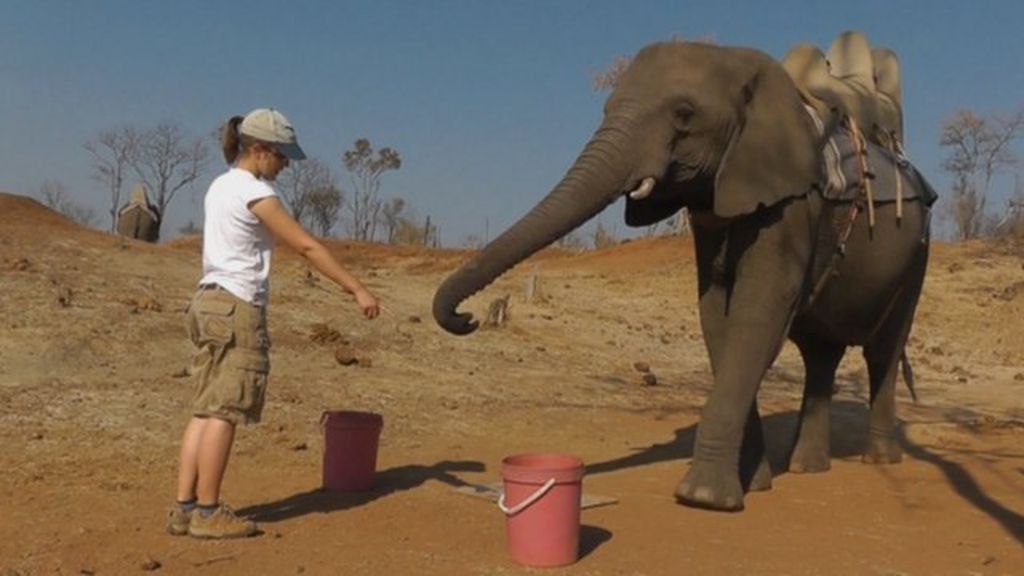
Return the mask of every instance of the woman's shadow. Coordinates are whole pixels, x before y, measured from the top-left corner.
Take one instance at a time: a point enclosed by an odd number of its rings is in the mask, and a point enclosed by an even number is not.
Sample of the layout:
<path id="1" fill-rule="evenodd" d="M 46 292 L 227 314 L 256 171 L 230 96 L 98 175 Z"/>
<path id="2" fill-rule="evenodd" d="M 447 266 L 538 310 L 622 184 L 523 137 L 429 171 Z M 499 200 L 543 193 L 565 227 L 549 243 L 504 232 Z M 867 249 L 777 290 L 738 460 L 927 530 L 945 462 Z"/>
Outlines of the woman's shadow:
<path id="1" fill-rule="evenodd" d="M 314 513 L 327 513 L 354 508 L 395 493 L 412 489 L 420 486 L 429 480 L 436 480 L 454 487 L 470 485 L 453 474 L 459 472 L 481 472 L 485 470 L 484 464 L 477 461 L 442 461 L 432 465 L 421 465 L 413 464 L 391 468 L 377 473 L 374 489 L 362 492 L 345 492 L 326 490 L 319 487 L 274 501 L 246 507 L 236 512 L 261 523 L 273 523 Z"/>

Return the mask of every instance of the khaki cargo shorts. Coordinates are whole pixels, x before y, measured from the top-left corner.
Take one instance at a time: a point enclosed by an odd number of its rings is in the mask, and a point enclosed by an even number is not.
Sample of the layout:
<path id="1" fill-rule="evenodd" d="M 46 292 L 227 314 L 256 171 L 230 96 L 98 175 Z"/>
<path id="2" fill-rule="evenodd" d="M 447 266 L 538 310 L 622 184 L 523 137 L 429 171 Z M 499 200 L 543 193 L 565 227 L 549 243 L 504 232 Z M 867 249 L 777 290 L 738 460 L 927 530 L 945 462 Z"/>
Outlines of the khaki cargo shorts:
<path id="1" fill-rule="evenodd" d="M 191 409 L 194 416 L 220 418 L 240 425 L 260 422 L 268 379 L 270 343 L 267 330 L 265 307 L 252 305 L 220 287 L 207 287 L 197 290 L 187 309 L 186 328 L 195 350 L 189 370 L 195 380 L 195 390 Z"/>

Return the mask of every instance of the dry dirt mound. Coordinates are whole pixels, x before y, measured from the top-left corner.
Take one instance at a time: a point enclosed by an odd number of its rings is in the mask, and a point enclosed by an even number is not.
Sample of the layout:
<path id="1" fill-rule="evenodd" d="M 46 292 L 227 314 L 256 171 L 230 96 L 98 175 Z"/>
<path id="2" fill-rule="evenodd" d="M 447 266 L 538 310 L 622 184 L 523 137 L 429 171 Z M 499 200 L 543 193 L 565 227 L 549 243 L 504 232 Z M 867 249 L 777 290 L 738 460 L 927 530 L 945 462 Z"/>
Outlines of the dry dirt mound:
<path id="1" fill-rule="evenodd" d="M 0 193 L 0 473 L 0 574 L 128 574 L 157 570 L 162 574 L 510 574 L 522 571 L 510 565 L 504 548 L 504 518 L 493 505 L 454 493 L 454 486 L 495 482 L 504 456 L 519 452 L 569 451 L 588 462 L 584 491 L 618 498 L 619 504 L 583 511 L 583 558 L 565 574 L 1024 574 L 1024 452 L 1024 349 L 1024 271 L 1021 251 L 1005 244 L 936 245 L 910 346 L 920 403 L 898 392 L 905 461 L 899 466 L 862 466 L 857 456 L 867 432 L 865 371 L 859 355 L 851 353 L 840 368 L 832 417 L 833 470 L 821 475 L 786 474 L 783 465 L 800 403 L 803 366 L 788 346 L 769 373 L 758 398 L 777 475 L 772 492 L 750 494 L 742 515 L 716 514 L 675 505 L 671 493 L 685 469 L 711 379 L 697 316 L 692 244 L 687 238 L 642 239 L 583 255 L 550 249 L 536 256 L 545 298 L 524 301 L 522 271 L 501 278 L 462 306 L 482 318 L 493 298 L 511 293 L 507 324 L 460 339 L 444 333 L 430 321 L 430 301 L 440 280 L 474 253 L 329 241 L 327 246 L 383 297 L 391 312 L 372 322 L 362 319 L 348 296 L 314 275 L 287 249 L 274 264 L 270 317 L 273 371 L 262 425 L 240 431 L 223 496 L 244 514 L 258 519 L 265 533 L 254 540 L 204 543 L 165 535 L 161 521 L 173 494 L 176 454 L 191 392 L 182 312 L 200 273 L 200 240 L 193 236 L 154 246 L 79 227 L 29 199 Z M 356 495 L 320 492 L 320 415 L 330 409 L 372 410 L 384 416 L 377 489 Z"/>

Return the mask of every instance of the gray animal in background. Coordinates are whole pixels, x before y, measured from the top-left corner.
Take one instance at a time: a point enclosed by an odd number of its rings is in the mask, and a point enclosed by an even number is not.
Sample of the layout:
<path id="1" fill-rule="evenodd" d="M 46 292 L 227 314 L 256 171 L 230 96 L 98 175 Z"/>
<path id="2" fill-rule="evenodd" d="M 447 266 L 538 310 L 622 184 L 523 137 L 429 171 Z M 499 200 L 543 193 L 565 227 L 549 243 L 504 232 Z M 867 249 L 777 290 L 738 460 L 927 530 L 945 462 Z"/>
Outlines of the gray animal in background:
<path id="1" fill-rule="evenodd" d="M 145 187 L 139 183 L 133 190 L 129 201 L 117 212 L 117 234 L 124 236 L 153 243 L 158 242 L 161 219 L 159 212 L 149 201 Z"/>
<path id="2" fill-rule="evenodd" d="M 696 250 L 701 325 L 715 381 L 702 412 L 690 466 L 674 493 L 681 503 L 719 510 L 742 510 L 746 491 L 769 489 L 772 481 L 756 399 L 761 382 L 788 336 L 798 346 L 806 367 L 805 399 L 790 465 L 794 470 L 819 471 L 829 467 L 829 407 L 836 368 L 848 346 L 862 346 L 870 377 L 870 426 L 863 460 L 876 463 L 899 462 L 902 453 L 896 435 L 894 388 L 897 366 L 908 337 L 927 262 L 930 188 L 910 166 L 881 171 L 899 176 L 903 213 L 897 218 L 892 182 L 875 182 L 873 201 L 864 199 L 861 181 L 832 190 L 828 157 L 833 164 L 850 159 L 826 154 L 833 137 L 802 100 L 799 90 L 779 62 L 753 49 L 682 42 L 652 44 L 638 53 L 605 104 L 604 119 L 565 176 L 536 206 L 442 283 L 434 294 L 433 315 L 440 326 L 454 334 L 469 334 L 478 327 L 471 314 L 457 310 L 462 302 L 518 263 L 589 220 L 622 196 L 626 196 L 625 219 L 630 226 L 646 226 L 689 208 Z M 864 216 L 869 207 L 873 223 Z"/>

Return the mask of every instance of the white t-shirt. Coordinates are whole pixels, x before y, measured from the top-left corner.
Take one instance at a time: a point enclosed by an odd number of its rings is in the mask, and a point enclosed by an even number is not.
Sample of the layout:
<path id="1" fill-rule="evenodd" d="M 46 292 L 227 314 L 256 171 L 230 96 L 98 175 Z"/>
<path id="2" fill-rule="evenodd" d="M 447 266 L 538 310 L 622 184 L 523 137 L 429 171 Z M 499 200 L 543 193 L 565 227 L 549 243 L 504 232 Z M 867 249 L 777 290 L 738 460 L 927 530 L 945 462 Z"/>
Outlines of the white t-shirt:
<path id="1" fill-rule="evenodd" d="M 199 283 L 216 283 L 236 296 L 255 305 L 264 306 L 268 303 L 269 289 L 269 276 L 273 244 L 271 234 L 248 207 L 253 201 L 277 195 L 274 190 L 267 182 L 258 179 L 250 172 L 236 167 L 214 179 L 207 192 L 204 203 L 205 217 L 203 239 L 203 276 Z"/>

